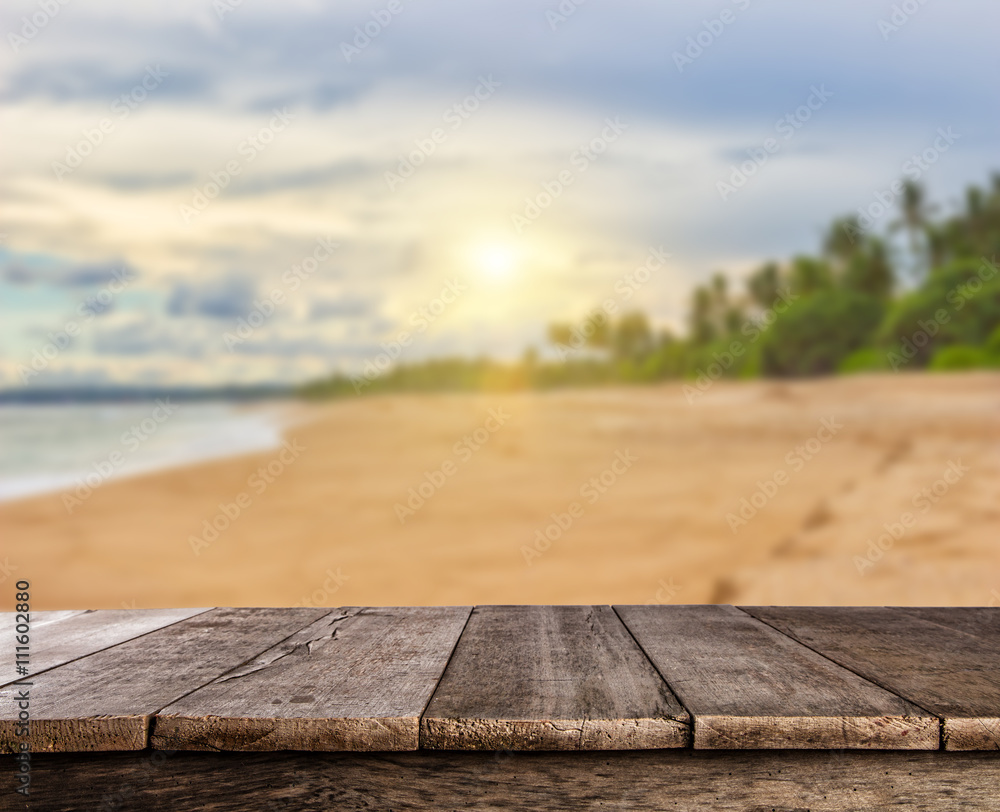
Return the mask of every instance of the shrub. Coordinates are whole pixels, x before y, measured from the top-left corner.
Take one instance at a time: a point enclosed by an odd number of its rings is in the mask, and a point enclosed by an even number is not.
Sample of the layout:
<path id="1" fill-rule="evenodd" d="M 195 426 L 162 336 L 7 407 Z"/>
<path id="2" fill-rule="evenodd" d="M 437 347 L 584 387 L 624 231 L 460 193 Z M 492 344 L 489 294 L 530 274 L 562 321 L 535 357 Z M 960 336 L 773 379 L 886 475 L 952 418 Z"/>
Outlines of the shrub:
<path id="1" fill-rule="evenodd" d="M 854 352 L 842 360 L 838 366 L 837 371 L 846 374 L 871 371 L 888 370 L 889 366 L 884 352 L 874 348 L 863 348 Z"/>
<path id="2" fill-rule="evenodd" d="M 997 365 L 997 360 L 983 348 L 969 345 L 952 345 L 938 350 L 932 357 L 929 367 L 931 371 L 953 371 L 983 368 Z"/>
<path id="3" fill-rule="evenodd" d="M 961 260 L 933 272 L 923 287 L 904 296 L 892 306 L 878 332 L 878 340 L 881 345 L 898 353 L 906 350 L 907 363 L 915 367 L 926 365 L 938 349 L 955 344 L 982 346 L 1000 323 L 1000 276 L 994 267 L 982 261 Z"/>
<path id="4" fill-rule="evenodd" d="M 778 376 L 814 375 L 833 373 L 847 356 L 869 343 L 883 316 L 884 306 L 877 298 L 854 291 L 840 290 L 813 294 L 792 305 L 787 312 L 781 315 L 762 340 L 760 360 L 763 373 Z"/>

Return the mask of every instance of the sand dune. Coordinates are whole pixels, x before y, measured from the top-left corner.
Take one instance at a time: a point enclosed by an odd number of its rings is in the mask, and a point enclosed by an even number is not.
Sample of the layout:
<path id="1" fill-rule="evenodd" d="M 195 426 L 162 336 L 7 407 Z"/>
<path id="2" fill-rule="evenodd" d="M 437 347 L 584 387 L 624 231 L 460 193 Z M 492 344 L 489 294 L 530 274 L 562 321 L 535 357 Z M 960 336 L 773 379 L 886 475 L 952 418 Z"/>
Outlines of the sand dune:
<path id="1" fill-rule="evenodd" d="M 32 579 L 35 608 L 152 606 L 635 602 L 789 604 L 1000 604 L 1000 374 L 953 375 L 893 375 L 800 382 L 717 383 L 690 404 L 679 385 L 514 395 L 399 396 L 339 401 L 305 410 L 307 421 L 288 431 L 288 449 L 107 483 L 70 515 L 57 494 L 0 507 L 5 556 L 18 576 Z M 205 524 L 230 525 L 214 538 Z"/>

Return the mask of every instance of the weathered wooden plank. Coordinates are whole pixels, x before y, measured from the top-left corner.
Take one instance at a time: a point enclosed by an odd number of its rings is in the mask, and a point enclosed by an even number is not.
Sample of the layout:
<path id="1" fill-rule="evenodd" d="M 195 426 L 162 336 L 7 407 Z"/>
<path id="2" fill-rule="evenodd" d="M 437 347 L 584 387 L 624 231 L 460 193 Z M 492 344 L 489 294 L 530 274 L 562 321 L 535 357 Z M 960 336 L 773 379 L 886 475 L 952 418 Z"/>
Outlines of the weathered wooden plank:
<path id="1" fill-rule="evenodd" d="M 33 628 L 39 628 L 57 623 L 79 615 L 85 614 L 90 610 L 81 609 L 77 610 L 46 610 L 30 612 L 30 620 Z M 0 612 L 0 634 L 5 639 L 14 634 L 15 624 L 21 621 L 17 619 L 18 612 Z"/>
<path id="2" fill-rule="evenodd" d="M 704 812 L 862 812 L 893 810 L 912 812 L 997 812 L 1000 808 L 1000 754 L 903 751 L 672 751 L 542 753 L 417 752 L 386 754 L 322 753 L 175 753 L 44 755 L 33 760 L 32 811 L 73 812 L 92 809 L 107 812 L 287 812 L 401 810 L 469 810 L 533 812 L 612 812 Z M 0 760 L 0 773 L 9 777 L 12 773 L 9 756 Z M 10 810 L 29 808 L 6 792 Z"/>
<path id="3" fill-rule="evenodd" d="M 732 606 L 615 606 L 628 629 L 693 717 L 693 747 L 700 749 L 870 748 L 875 749 L 937 749 L 939 745 L 939 719 L 908 702 L 841 667 Z"/>
<path id="4" fill-rule="evenodd" d="M 33 752 L 56 752 L 142 749 L 147 746 L 149 718 L 160 709 L 274 645 L 329 611 L 325 609 L 215 609 L 71 662 L 30 678 L 30 730 L 27 742 Z M 12 752 L 24 740 L 16 736 L 17 703 L 13 686 L 0 694 L 0 752 Z"/>
<path id="5" fill-rule="evenodd" d="M 472 607 L 407 607 L 399 608 L 351 608 L 334 611 L 235 670 L 169 705 L 157 716 L 151 740 L 154 747 L 166 749 L 257 750 L 342 750 L 373 751 L 416 750 L 419 742 L 419 719 L 439 680 L 470 613 Z"/>
<path id="6" fill-rule="evenodd" d="M 980 637 L 995 645 L 1000 643 L 1000 607 L 903 607 L 895 611 L 901 611 L 919 618 L 969 634 Z"/>
<path id="7" fill-rule="evenodd" d="M 942 740 L 946 750 L 1000 749 L 1000 641 L 994 637 L 992 644 L 977 636 L 970 635 L 895 609 L 876 607 L 747 607 L 746 611 L 862 676 L 902 696 L 943 719 Z"/>
<path id="8" fill-rule="evenodd" d="M 59 617 L 52 618 L 49 613 L 30 613 L 30 657 L 28 671 L 30 675 L 55 667 L 207 611 L 203 609 L 110 610 L 86 611 L 67 613 L 58 612 Z M 0 663 L 0 686 L 19 679 L 13 658 L 4 658 Z M 12 619 L 10 626 L 10 636 L 4 634 L 1 640 L 13 640 L 14 627 Z M 6 613 L 0 629 L 4 629 L 7 619 Z"/>
<path id="9" fill-rule="evenodd" d="M 0 662 L 0 687 L 18 677 L 14 646 L 16 645 L 15 638 L 18 627 L 24 622 L 24 614 L 15 612 L 1 612 L 0 617 L 0 641 L 4 641 L 11 646 L 9 657 L 4 657 Z M 29 612 L 29 634 L 33 635 L 43 628 L 47 628 L 75 616 L 85 614 L 88 610 L 45 610 Z M 29 645 L 38 639 L 34 638 Z"/>
<path id="10" fill-rule="evenodd" d="M 440 749 L 514 749 L 523 750 L 664 748 L 685 746 L 689 734 L 688 717 L 609 606 L 477 606 L 421 722 L 421 747 Z"/>

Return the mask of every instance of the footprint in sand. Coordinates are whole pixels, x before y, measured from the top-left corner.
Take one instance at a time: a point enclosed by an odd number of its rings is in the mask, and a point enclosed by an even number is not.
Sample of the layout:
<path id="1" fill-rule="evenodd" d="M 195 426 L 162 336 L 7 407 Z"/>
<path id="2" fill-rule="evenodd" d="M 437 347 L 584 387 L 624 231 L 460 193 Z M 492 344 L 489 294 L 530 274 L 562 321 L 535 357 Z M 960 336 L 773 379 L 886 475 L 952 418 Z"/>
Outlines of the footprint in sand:
<path id="1" fill-rule="evenodd" d="M 733 581 L 727 578 L 717 578 L 714 583 L 712 592 L 707 602 L 710 604 L 733 604 L 738 593 L 736 586 Z"/>
<path id="2" fill-rule="evenodd" d="M 805 518 L 801 526 L 801 530 L 805 531 L 814 529 L 828 524 L 833 518 L 833 514 L 831 513 L 825 500 L 820 500 Z"/>
<path id="3" fill-rule="evenodd" d="M 911 452 L 912 448 L 912 442 L 909 438 L 905 438 L 896 442 L 879 464 L 876 472 L 881 473 L 891 466 L 897 463 Z"/>

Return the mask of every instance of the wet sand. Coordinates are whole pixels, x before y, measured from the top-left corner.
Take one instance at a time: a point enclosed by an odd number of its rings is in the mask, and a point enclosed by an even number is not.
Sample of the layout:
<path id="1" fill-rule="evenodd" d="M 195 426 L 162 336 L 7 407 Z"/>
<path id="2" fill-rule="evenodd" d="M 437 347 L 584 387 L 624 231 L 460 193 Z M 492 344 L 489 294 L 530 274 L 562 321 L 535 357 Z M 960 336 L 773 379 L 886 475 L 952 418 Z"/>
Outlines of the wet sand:
<path id="1" fill-rule="evenodd" d="M 185 606 L 530 603 L 667 603 L 1000 605 L 1000 374 L 971 373 L 948 375 L 882 375 L 798 382 L 717 383 L 689 404 L 681 385 L 498 395 L 393 396 L 343 400 L 297 410 L 306 420 L 287 431 L 289 448 L 105 483 L 70 514 L 58 493 L 0 506 L 3 553 L 16 578 L 30 578 L 35 609 Z M 8 576 L 1 606 L 12 609 L 13 578 Z"/>

